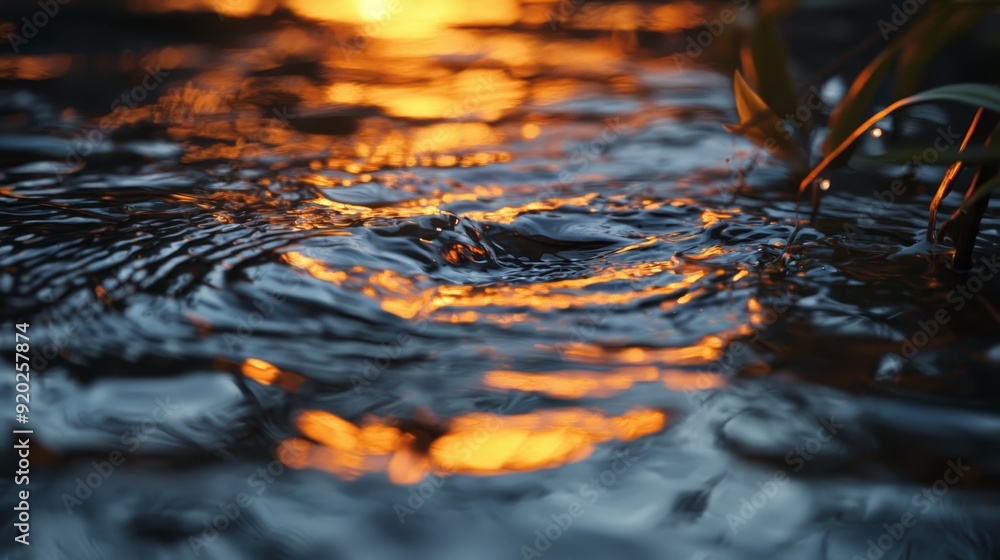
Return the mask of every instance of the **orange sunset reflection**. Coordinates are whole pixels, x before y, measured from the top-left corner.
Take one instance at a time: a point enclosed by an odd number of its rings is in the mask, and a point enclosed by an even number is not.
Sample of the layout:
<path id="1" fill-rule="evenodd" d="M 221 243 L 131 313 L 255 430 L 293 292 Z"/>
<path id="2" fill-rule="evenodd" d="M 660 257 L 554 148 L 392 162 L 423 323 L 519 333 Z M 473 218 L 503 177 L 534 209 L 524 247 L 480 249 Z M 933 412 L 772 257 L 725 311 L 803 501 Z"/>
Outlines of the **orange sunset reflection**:
<path id="1" fill-rule="evenodd" d="M 150 119 L 165 125 L 169 138 L 184 145 L 183 163 L 235 160 L 271 166 L 276 156 L 307 161 L 312 171 L 344 171 L 356 177 L 331 179 L 340 187 L 372 180 L 372 173 L 392 168 L 485 166 L 512 160 L 508 141 L 515 135 L 527 140 L 537 139 L 543 122 L 538 115 L 523 115 L 526 108 L 554 109 L 603 83 L 621 95 L 636 91 L 637 82 L 623 73 L 621 64 L 634 45 L 632 39 L 585 39 L 564 34 L 548 36 L 517 29 L 519 25 L 548 28 L 545 14 L 559 14 L 561 3 L 508 0 L 480 3 L 445 0 L 127 0 L 131 11 L 158 13 L 176 11 L 215 13 L 221 26 L 238 19 L 289 11 L 302 21 L 302 25 L 273 30 L 241 49 L 216 52 L 196 43 L 170 46 L 144 55 L 138 66 L 150 64 L 173 70 L 197 68 L 197 72 L 163 91 L 156 101 L 132 111 L 122 126 Z M 667 7 L 625 2 L 615 6 L 583 6 L 572 13 L 573 27 L 633 34 L 640 29 L 675 29 L 697 26 L 706 11 L 695 3 L 680 2 Z M 16 73 L 31 80 L 58 76 L 68 68 L 68 59 L 39 60 L 20 62 Z"/>
<path id="2" fill-rule="evenodd" d="M 637 197 L 608 185 L 611 151 L 589 154 L 583 166 L 578 147 L 603 137 L 607 105 L 576 107 L 598 96 L 613 106 L 624 101 L 620 121 L 674 117 L 681 109 L 657 107 L 642 74 L 665 59 L 645 59 L 640 73 L 632 55 L 641 49 L 642 32 L 670 33 L 702 25 L 710 10 L 697 2 L 574 4 L 570 14 L 559 1 L 365 0 L 126 0 L 130 10 L 149 13 L 196 12 L 228 33 L 228 24 L 255 25 L 254 17 L 272 15 L 284 24 L 254 35 L 243 44 L 218 48 L 199 38 L 138 54 L 141 63 L 167 67 L 179 77 L 115 125 L 124 128 L 148 120 L 179 150 L 178 163 L 208 169 L 239 164 L 205 180 L 228 187 L 203 194 L 174 192 L 171 199 L 206 212 L 211 227 L 239 227 L 250 213 L 283 234 L 275 262 L 308 280 L 311 288 L 351 300 L 402 330 L 424 320 L 443 330 L 474 331 L 482 325 L 505 334 L 538 327 L 543 335 L 522 345 L 530 357 L 559 355 L 564 361 L 547 372 L 526 361 L 496 362 L 471 373 L 467 386 L 496 398 L 499 391 L 521 391 L 556 400 L 609 399 L 650 383 L 673 392 L 724 386 L 724 378 L 704 371 L 743 326 L 680 343 L 665 335 L 644 345 L 607 346 L 601 338 L 560 342 L 551 334 L 586 313 L 629 306 L 662 314 L 698 307 L 701 296 L 733 278 L 709 262 L 732 249 L 710 243 L 684 251 L 670 232 L 630 229 L 631 215 L 601 226 L 591 249 L 570 251 L 522 224 L 574 215 L 631 209 L 636 215 L 695 202 L 653 192 Z M 597 446 L 649 436 L 663 429 L 668 417 L 658 410 L 635 409 L 618 416 L 588 408 L 563 408 L 512 415 L 469 413 L 420 428 L 398 419 L 356 416 L 349 420 L 327 411 L 307 410 L 295 419 L 298 435 L 282 443 L 297 452 L 281 459 L 290 467 L 320 469 L 347 479 L 384 471 L 393 482 L 410 485 L 430 473 L 492 475 L 558 467 L 590 456 Z M 306 378 L 255 356 L 238 363 L 241 380 L 300 393 Z M 66 56 L 0 62 L 0 68 L 32 80 L 67 73 L 74 60 Z M 419 231 L 406 250 L 420 255 L 419 266 L 399 266 L 368 244 L 367 235 L 382 235 L 403 246 L 402 227 Z M 346 257 L 307 249 L 320 236 L 343 236 Z M 531 256 L 513 265 L 504 260 L 503 243 L 534 243 Z M 705 229 L 732 218 L 740 211 L 704 210 L 693 218 Z M 543 188 L 543 180 L 568 174 L 557 188 Z M 464 277 L 453 272 L 465 265 L 482 275 Z M 535 275 L 532 266 L 557 271 Z M 475 349 L 489 354 L 489 341 Z"/>
<path id="3" fill-rule="evenodd" d="M 306 380 L 301 376 L 294 373 L 283 371 L 266 361 L 255 358 L 249 358 L 242 364 L 241 373 L 248 378 L 253 380 L 263 385 L 274 385 L 293 392 Z"/>
<path id="4" fill-rule="evenodd" d="M 356 424 L 326 411 L 305 411 L 299 415 L 295 425 L 306 439 L 292 438 L 281 444 L 297 450 L 291 457 L 280 456 L 288 467 L 320 469 L 349 480 L 368 472 L 385 471 L 393 482 L 406 485 L 418 482 L 430 473 L 489 476 L 555 467 L 587 458 L 598 444 L 614 440 L 631 441 L 663 430 L 667 417 L 661 410 L 636 409 L 619 416 L 608 416 L 598 411 L 579 408 L 565 408 L 510 416 L 485 413 L 470 413 L 447 421 L 444 433 L 423 444 L 430 436 L 425 432 L 414 433 L 395 426 L 391 420 L 369 417 Z"/>

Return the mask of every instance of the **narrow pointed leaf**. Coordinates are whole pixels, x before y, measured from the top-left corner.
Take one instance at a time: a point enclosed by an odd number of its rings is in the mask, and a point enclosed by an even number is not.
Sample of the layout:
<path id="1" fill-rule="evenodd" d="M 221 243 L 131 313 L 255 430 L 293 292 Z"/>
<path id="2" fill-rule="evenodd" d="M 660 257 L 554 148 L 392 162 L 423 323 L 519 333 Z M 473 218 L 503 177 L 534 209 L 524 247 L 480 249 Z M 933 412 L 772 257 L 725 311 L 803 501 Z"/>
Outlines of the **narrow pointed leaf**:
<path id="1" fill-rule="evenodd" d="M 883 154 L 854 156 L 851 161 L 870 166 L 899 165 L 913 163 L 915 159 L 928 166 L 948 166 L 961 161 L 964 165 L 987 163 L 1000 163 L 1000 146 L 992 146 L 988 147 L 978 146 L 968 147 L 962 151 L 953 150 L 937 153 L 935 162 L 924 161 L 924 155 L 927 145 L 910 147 L 896 148 L 890 150 Z"/>
<path id="2" fill-rule="evenodd" d="M 832 149 L 844 141 L 850 133 L 865 116 L 878 88 L 895 59 L 898 52 L 898 47 L 890 47 L 874 58 L 858 76 L 845 96 L 832 113 L 829 120 L 829 132 L 824 145 L 824 154 L 829 154 Z"/>
<path id="3" fill-rule="evenodd" d="M 867 132 L 869 128 L 899 108 L 922 103 L 941 101 L 955 102 L 975 106 L 981 106 L 988 110 L 995 112 L 1000 112 L 1000 90 L 994 87 L 981 84 L 956 84 L 929 90 L 896 102 L 875 114 L 857 128 L 842 142 L 827 155 L 800 183 L 800 192 L 805 190 L 826 169 L 839 161 L 855 141 Z"/>
<path id="4" fill-rule="evenodd" d="M 734 75 L 734 93 L 737 112 L 740 121 L 740 125 L 724 125 L 729 132 L 741 135 L 756 143 L 785 160 L 795 169 L 804 169 L 806 160 L 800 148 L 794 141 L 786 126 L 749 85 L 738 71 Z"/>
<path id="5" fill-rule="evenodd" d="M 951 187 L 955 178 L 960 171 L 966 160 L 960 160 L 954 162 L 949 168 L 944 176 L 932 201 L 929 207 L 927 238 L 929 241 L 933 239 L 936 228 L 937 214 L 939 207 L 945 196 L 951 191 Z M 977 111 L 968 129 L 959 149 L 959 156 L 965 154 L 969 143 L 980 121 L 985 110 L 981 106 Z"/>
<path id="6" fill-rule="evenodd" d="M 752 30 L 749 44 L 750 56 L 743 59 L 752 61 L 756 87 L 762 99 L 780 115 L 795 114 L 797 103 L 796 87 L 790 69 L 789 57 L 787 48 L 778 24 L 778 15 L 772 14 L 759 14 Z"/>
<path id="7" fill-rule="evenodd" d="M 940 239 L 942 234 L 947 230 L 955 225 L 960 216 L 968 212 L 974 205 L 985 197 L 987 197 L 995 190 L 1000 187 L 1000 175 L 976 187 L 975 191 L 968 196 L 952 214 L 941 226 L 941 234 L 937 237 Z"/>
<path id="8" fill-rule="evenodd" d="M 894 98 L 899 99 L 912 94 L 916 89 L 926 67 L 938 51 L 979 21 L 984 14 L 1000 5 L 996 1 L 980 2 L 961 2 L 955 1 L 933 6 L 935 10 L 928 10 L 919 21 L 903 30 L 902 34 L 868 64 L 855 80 L 848 92 L 832 113 L 828 125 L 830 132 L 823 146 L 824 155 L 828 154 L 845 139 L 862 121 L 876 93 L 894 62 L 898 60 L 893 88 Z"/>

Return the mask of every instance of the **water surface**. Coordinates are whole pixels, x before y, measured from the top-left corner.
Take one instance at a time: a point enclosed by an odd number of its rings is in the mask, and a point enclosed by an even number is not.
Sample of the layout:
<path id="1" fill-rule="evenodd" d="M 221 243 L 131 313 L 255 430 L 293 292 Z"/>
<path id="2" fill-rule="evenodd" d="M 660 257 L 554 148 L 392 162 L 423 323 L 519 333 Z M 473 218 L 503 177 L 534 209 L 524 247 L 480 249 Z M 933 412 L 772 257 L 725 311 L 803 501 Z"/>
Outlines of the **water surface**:
<path id="1" fill-rule="evenodd" d="M 29 321 L 33 344 L 33 546 L 11 552 L 23 558 L 625 558 L 633 559 L 870 558 L 881 543 L 884 558 L 997 558 L 1000 316 L 992 270 L 1000 220 L 984 219 L 980 267 L 970 274 L 950 270 L 948 250 L 922 241 L 929 194 L 919 179 L 892 205 L 876 203 L 888 181 L 859 173 L 837 174 L 819 217 L 785 247 L 797 217 L 783 169 L 720 127 L 734 118 L 729 78 L 710 52 L 681 62 L 672 55 L 731 3 L 469 3 L 435 0 L 419 8 L 387 2 L 149 0 L 65 7 L 19 54 L 0 55 L 0 203 L 3 330 Z"/>

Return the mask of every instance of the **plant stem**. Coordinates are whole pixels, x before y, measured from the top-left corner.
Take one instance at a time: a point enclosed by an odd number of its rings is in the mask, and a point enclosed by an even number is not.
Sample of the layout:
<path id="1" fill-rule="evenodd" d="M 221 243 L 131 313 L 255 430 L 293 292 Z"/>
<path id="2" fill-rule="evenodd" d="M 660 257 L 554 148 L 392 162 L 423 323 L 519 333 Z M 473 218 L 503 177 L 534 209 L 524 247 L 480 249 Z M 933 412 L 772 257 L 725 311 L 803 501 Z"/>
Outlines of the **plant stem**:
<path id="1" fill-rule="evenodd" d="M 972 257 L 982 218 L 989 204 L 989 197 L 985 196 L 978 201 L 970 208 L 963 220 L 957 236 L 954 263 L 956 269 L 967 270 L 972 267 Z M 966 198 L 971 197 L 978 187 L 988 182 L 1000 173 L 1000 166 L 994 162 L 981 164 L 966 194 Z M 1000 117 L 995 113 L 988 113 L 987 118 L 988 120 L 984 119 L 987 130 L 993 129 L 1000 121 Z M 990 145 L 990 137 L 983 142 L 986 147 Z"/>

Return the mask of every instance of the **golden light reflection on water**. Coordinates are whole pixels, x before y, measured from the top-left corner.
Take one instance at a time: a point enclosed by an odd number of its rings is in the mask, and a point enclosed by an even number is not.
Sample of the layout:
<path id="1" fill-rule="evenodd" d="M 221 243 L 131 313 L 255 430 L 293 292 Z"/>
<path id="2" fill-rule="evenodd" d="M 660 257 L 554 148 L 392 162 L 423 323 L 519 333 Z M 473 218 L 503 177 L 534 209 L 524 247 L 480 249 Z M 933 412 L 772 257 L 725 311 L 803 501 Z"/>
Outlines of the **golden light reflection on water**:
<path id="1" fill-rule="evenodd" d="M 287 8 L 301 16 L 318 20 L 367 25 L 367 33 L 384 33 L 393 37 L 419 37 L 447 27 L 462 25 L 505 26 L 518 22 L 533 26 L 571 23 L 575 29 L 631 30 L 642 28 L 666 32 L 695 27 L 703 23 L 710 14 L 709 8 L 698 2 L 678 1 L 663 5 L 629 2 L 604 3 L 591 5 L 559 0 L 536 0 L 525 2 L 514 0 L 499 0 L 487 3 L 478 3 L 455 0 L 128 0 L 127 6 L 134 11 L 207 11 L 237 18 L 271 14 L 279 6 Z"/>
<path id="2" fill-rule="evenodd" d="M 380 303 L 384 310 L 405 319 L 426 319 L 456 323 L 471 323 L 487 320 L 496 324 L 523 322 L 534 313 L 574 307 L 619 305 L 637 298 L 658 294 L 678 294 L 690 289 L 706 272 L 700 271 L 689 273 L 665 285 L 620 292 L 590 290 L 615 282 L 653 276 L 681 266 L 678 261 L 646 263 L 604 270 L 579 278 L 519 285 L 475 286 L 439 286 L 421 289 L 419 282 L 390 271 L 367 271 L 356 266 L 351 272 L 331 270 L 319 261 L 291 251 L 283 257 L 286 262 L 303 269 L 316 278 L 339 285 L 351 277 L 357 281 L 362 292 Z M 563 356 L 564 362 L 581 368 L 533 373 L 510 370 L 488 371 L 482 381 L 487 388 L 541 393 L 557 399 L 606 398 L 629 390 L 639 383 L 659 382 L 669 390 L 683 392 L 722 387 L 724 383 L 722 376 L 699 370 L 719 359 L 729 338 L 749 334 L 750 325 L 739 325 L 729 333 L 707 336 L 689 346 L 677 347 L 608 346 L 581 342 L 573 342 L 548 349 Z M 507 313 L 482 313 L 486 309 L 500 309 Z M 675 301 L 680 305 L 687 303 L 686 294 Z M 751 301 L 751 313 L 758 303 Z"/>
<path id="3" fill-rule="evenodd" d="M 418 1 L 396 0 L 285 0 L 284 4 L 299 15 L 313 19 L 362 24 L 362 29 L 366 34 L 395 38 L 416 38 L 427 37 L 442 29 L 457 25 L 507 26 L 517 21 L 519 13 L 518 2 L 514 0 L 497 0 L 485 3 L 464 2 L 452 0 L 422 0 Z"/>
<path id="4" fill-rule="evenodd" d="M 641 81 L 621 68 L 641 29 L 667 32 L 696 27 L 709 19 L 705 8 L 691 1 L 657 5 L 628 2 L 583 6 L 559 21 L 565 28 L 606 31 L 597 37 L 525 31 L 547 27 L 564 2 L 425 0 L 127 0 L 130 9 L 162 12 L 171 10 L 213 12 L 225 19 L 267 15 L 282 7 L 309 21 L 256 36 L 252 44 L 217 52 L 198 45 L 174 45 L 144 54 L 143 62 L 192 72 L 163 90 L 156 100 L 130 111 L 122 125 L 147 121 L 162 125 L 168 137 L 183 146 L 182 164 L 235 160 L 277 173 L 287 166 L 303 172 L 278 179 L 303 190 L 303 202 L 271 219 L 293 230 L 352 236 L 349 226 L 379 225 L 453 212 L 473 224 L 515 225 L 519 218 L 567 209 L 593 209 L 599 196 L 610 204 L 643 211 L 695 203 L 689 200 L 650 198 L 638 202 L 623 194 L 566 189 L 558 195 L 504 198 L 520 186 L 481 184 L 426 187 L 406 178 L 407 168 L 484 167 L 539 153 L 565 154 L 566 122 L 559 116 L 566 104 L 599 87 L 633 100 Z M 618 417 L 580 407 L 508 416 L 474 413 L 446 420 L 431 433 L 390 419 L 368 417 L 352 422 L 325 411 L 306 411 L 295 422 L 302 436 L 283 443 L 297 452 L 282 460 L 291 467 L 323 469 L 346 479 L 384 470 L 395 483 L 415 483 L 428 473 L 492 475 L 554 467 L 588 457 L 600 443 L 631 440 L 663 430 L 667 415 L 657 410 L 634 410 Z M 664 311 L 690 304 L 720 275 L 706 262 L 728 250 L 720 245 L 662 261 L 663 237 L 649 236 L 619 247 L 569 278 L 476 285 L 445 284 L 423 275 L 409 276 L 367 265 L 339 268 L 295 249 L 282 252 L 281 261 L 320 281 L 361 294 L 400 319 L 462 325 L 487 322 L 506 328 L 538 320 L 544 314 L 560 310 L 612 308 L 650 298 Z M 731 333 L 722 333 L 682 347 L 609 346 L 582 342 L 540 349 L 566 356 L 562 369 L 540 373 L 516 370 L 517 364 L 487 371 L 481 382 L 489 390 L 522 390 L 558 399 L 607 398 L 651 382 L 679 392 L 723 386 L 723 379 L 700 370 L 719 357 Z M 45 79 L 70 71 L 71 57 L 0 58 L 0 69 L 24 79 Z M 258 358 L 247 358 L 240 366 L 241 375 L 260 384 L 296 391 L 305 379 Z M 437 248 L 443 266 L 488 260 L 489 249 L 451 240 Z M 339 195 L 348 187 L 391 189 L 391 202 Z M 706 210 L 699 216 L 706 229 L 733 216 L 730 212 Z M 177 193 L 174 199 L 210 210 L 215 200 Z M 232 203 L 255 204 L 228 190 L 217 195 Z M 601 133 L 576 123 L 586 141 Z M 215 212 L 217 222 L 236 223 L 228 213 Z M 662 256 L 635 263 L 646 249 Z M 600 176 L 592 168 L 580 176 Z"/>
<path id="5" fill-rule="evenodd" d="M 542 131 L 537 116 L 524 116 L 524 123 L 504 124 L 527 106 L 548 107 L 571 100 L 599 80 L 620 94 L 634 93 L 639 86 L 619 66 L 634 46 L 614 38 L 583 39 L 563 34 L 548 36 L 515 27 L 550 23 L 538 20 L 565 7 L 560 1 L 523 3 L 513 0 L 478 3 L 449 0 L 127 0 L 132 11 L 217 13 L 221 23 L 236 18 L 268 15 L 285 8 L 317 27 L 290 25 L 255 37 L 255 42 L 219 53 L 195 44 L 173 45 L 144 54 L 139 67 L 148 64 L 170 69 L 191 68 L 198 72 L 161 91 L 157 102 L 133 109 L 121 126 L 148 119 L 165 125 L 170 138 L 185 145 L 184 164 L 220 160 L 273 163 L 275 156 L 310 160 L 314 171 L 344 171 L 367 179 L 338 177 L 339 187 L 372 180 L 371 174 L 387 168 L 420 167 L 474 167 L 509 161 L 512 155 L 502 147 L 513 133 L 531 141 Z M 584 6 L 559 24 L 576 28 L 634 32 L 640 28 L 665 31 L 696 26 L 704 20 L 704 9 L 690 1 L 658 6 L 627 2 L 608 6 Z M 18 76 L 42 79 L 65 72 L 65 60 L 22 62 Z M 283 71 L 284 67 L 308 60 L 316 63 L 307 71 Z M 297 122 L 318 115 L 320 124 L 298 127 Z M 276 120 L 273 109 L 291 117 Z"/>
<path id="6" fill-rule="evenodd" d="M 597 269 L 579 278 L 543 281 L 526 284 L 497 284 L 489 286 L 459 285 L 436 285 L 423 287 L 429 280 L 422 277 L 407 277 L 390 270 L 370 271 L 357 266 L 348 271 L 332 269 L 320 260 L 293 251 L 283 254 L 283 260 L 320 280 L 337 285 L 349 281 L 364 294 L 378 302 L 384 311 L 408 320 L 431 320 L 455 323 L 475 322 L 483 318 L 497 324 L 527 320 L 532 314 L 576 308 L 621 306 L 644 298 L 669 297 L 660 304 L 662 309 L 687 304 L 695 293 L 691 289 L 709 273 L 705 270 L 678 272 L 689 268 L 677 260 L 638 263 Z M 600 363 L 612 357 L 631 363 L 650 362 L 685 364 L 707 363 L 717 358 L 725 340 L 719 336 L 712 336 L 689 348 L 644 349 L 640 348 L 606 350 L 602 347 L 573 342 L 561 350 L 569 357 L 584 363 Z M 476 247 L 454 244 L 442 253 L 443 260 L 453 263 L 465 258 L 483 258 L 483 251 Z M 637 281 L 662 274 L 674 275 L 671 282 L 638 286 Z M 656 239 L 636 243 L 635 248 L 652 246 Z M 623 290 L 620 282 L 630 282 L 631 289 Z M 739 328 L 736 335 L 751 328 L 747 325 Z M 615 253 L 628 252 L 628 246 Z M 337 207 L 346 206 L 330 202 Z"/>
<path id="7" fill-rule="evenodd" d="M 526 86 L 523 81 L 509 78 L 502 70 L 468 70 L 454 74 L 440 74 L 434 81 L 400 85 L 374 84 L 364 86 L 360 94 L 363 99 L 381 107 L 391 116 L 416 119 L 444 118 L 449 119 L 476 119 L 486 121 L 495 121 L 520 104 Z"/>
<path id="8" fill-rule="evenodd" d="M 540 393 L 558 399 L 607 398 L 629 390 L 639 383 L 660 382 L 670 391 L 685 392 L 717 388 L 726 384 L 722 375 L 699 370 L 719 359 L 725 344 L 723 336 L 706 336 L 691 346 L 659 348 L 633 346 L 612 348 L 596 344 L 574 343 L 551 349 L 560 353 L 569 365 L 597 368 L 559 370 L 534 373 L 506 370 L 491 370 L 484 376 L 483 383 L 487 388 Z M 734 333 L 745 333 L 746 329 L 740 326 Z M 688 365 L 693 369 L 680 369 Z"/>
<path id="9" fill-rule="evenodd" d="M 602 364 L 612 355 L 618 361 L 632 364 L 654 361 L 677 364 L 699 364 L 713 361 L 718 358 L 724 345 L 724 341 L 721 337 L 713 335 L 705 337 L 695 344 L 690 346 L 677 348 L 648 348 L 632 346 L 628 347 L 610 348 L 592 344 L 582 343 L 573 343 L 564 348 L 564 352 L 569 358 L 583 363 Z"/>
<path id="10" fill-rule="evenodd" d="M 326 411 L 305 411 L 299 415 L 295 425 L 305 438 L 291 438 L 280 445 L 296 452 L 278 455 L 288 467 L 320 469 L 349 480 L 368 472 L 386 471 L 393 482 L 406 485 L 418 482 L 431 472 L 441 475 L 460 474 L 487 476 L 549 468 L 584 459 L 592 454 L 596 445 L 614 440 L 630 441 L 653 434 L 663 429 L 667 416 L 659 410 L 636 409 L 619 416 L 609 416 L 599 411 L 580 408 L 565 408 L 518 415 L 471 413 L 451 419 L 443 429 L 443 433 L 435 438 L 424 431 L 399 428 L 391 420 L 369 417 L 356 424 Z"/>
<path id="11" fill-rule="evenodd" d="M 441 286 L 418 290 L 410 279 L 389 273 L 380 278 L 387 281 L 378 284 L 385 289 L 382 298 L 382 306 L 384 310 L 406 319 L 412 319 L 432 313 L 438 309 L 462 307 L 479 308 L 528 308 L 541 312 L 587 306 L 614 305 L 623 305 L 640 298 L 672 294 L 687 288 L 705 274 L 699 271 L 685 275 L 679 280 L 663 286 L 652 286 L 630 291 L 584 291 L 580 288 L 654 274 L 658 263 L 644 263 L 636 266 L 600 271 L 591 276 L 576 279 L 540 282 L 528 285 L 501 285 L 485 287 L 465 286 Z"/>
<path id="12" fill-rule="evenodd" d="M 438 215 L 442 213 L 442 205 L 462 201 L 474 201 L 498 196 L 502 191 L 478 186 L 470 192 L 458 193 L 437 192 L 433 197 L 426 196 L 398 202 L 391 206 L 371 207 L 344 203 L 322 197 L 310 201 L 330 209 L 336 213 L 330 217 L 351 216 L 359 220 L 405 218 L 428 215 Z M 461 212 L 460 216 L 468 219 L 505 224 L 513 222 L 517 217 L 535 212 L 553 210 L 565 207 L 587 207 L 597 194 L 591 193 L 580 197 L 552 198 L 529 202 L 516 207 L 505 207 L 494 210 Z M 333 186 L 324 177 L 306 177 L 307 182 L 321 186 Z M 322 216 L 314 216 L 315 220 L 308 224 L 303 224 L 303 228 L 323 227 Z"/>
<path id="13" fill-rule="evenodd" d="M 302 376 L 294 373 L 282 371 L 274 365 L 262 360 L 254 358 L 248 358 L 243 364 L 241 368 L 241 373 L 248 378 L 264 385 L 275 385 L 292 392 L 298 389 L 305 380 Z"/>
<path id="14" fill-rule="evenodd" d="M 292 251 L 282 255 L 282 259 L 290 265 L 306 270 L 313 276 L 318 279 L 338 285 L 347 280 L 349 274 L 345 271 L 337 270 L 332 270 L 328 268 L 320 261 L 305 255 L 300 252 Z"/>
<path id="15" fill-rule="evenodd" d="M 487 387 L 498 389 L 516 389 L 521 391 L 541 393 L 557 399 L 605 398 L 627 391 L 637 383 L 643 383 L 660 381 L 671 390 L 681 392 L 694 391 L 720 387 L 724 385 L 723 378 L 716 374 L 705 372 L 661 368 L 654 365 L 618 367 L 602 372 L 579 370 L 554 371 L 542 373 L 532 373 L 498 370 L 488 372 L 483 381 Z"/>
<path id="16" fill-rule="evenodd" d="M 138 11 L 212 11 L 225 18 L 270 14 L 280 5 L 305 18 L 354 26 L 353 36 L 339 33 L 332 42 L 294 27 L 272 33 L 268 44 L 230 56 L 224 66 L 198 74 L 191 82 L 196 88 L 212 85 L 212 95 L 223 101 L 260 88 L 266 81 L 245 79 L 245 70 L 273 68 L 281 64 L 283 58 L 313 56 L 331 70 L 348 70 L 356 79 L 340 77 L 324 86 L 300 80 L 293 89 L 304 106 L 316 107 L 331 103 L 352 106 L 378 105 L 390 116 L 419 119 L 441 118 L 495 121 L 529 98 L 545 104 L 569 97 L 580 82 L 567 76 L 550 80 L 524 78 L 546 69 L 562 69 L 560 75 L 616 74 L 615 65 L 624 55 L 616 44 L 599 41 L 584 41 L 561 37 L 546 39 L 533 34 L 508 32 L 475 33 L 474 27 L 503 28 L 531 18 L 539 6 L 550 12 L 559 7 L 557 3 L 525 5 L 513 0 L 478 3 L 447 0 L 129 0 L 129 8 Z M 669 10 L 624 2 L 596 18 L 616 29 L 672 21 L 677 28 L 697 25 L 697 9 L 687 2 Z M 199 56 L 199 52 L 186 47 L 168 48 L 154 61 L 169 69 Z M 472 57 L 480 61 L 477 67 L 457 71 L 440 61 L 448 57 Z M 588 17 L 580 17 L 573 25 L 586 25 Z M 593 11 L 588 9 L 576 15 L 585 16 Z M 382 78 L 364 80 L 366 74 Z"/>
<path id="17" fill-rule="evenodd" d="M 70 69 L 74 61 L 73 56 L 62 54 L 32 56 L 26 55 L 6 55 L 0 56 L 0 78 L 15 80 L 46 80 L 64 76 Z"/>
<path id="18" fill-rule="evenodd" d="M 595 372 L 579 370 L 547 372 L 543 374 L 536 374 L 513 371 L 496 370 L 488 372 L 483 381 L 486 386 L 498 389 L 516 389 L 527 392 L 539 392 L 555 398 L 568 399 L 577 399 L 585 397 L 608 397 L 629 390 L 635 383 L 656 381 L 660 376 L 657 368 L 650 366 L 617 368 L 609 372 Z"/>

